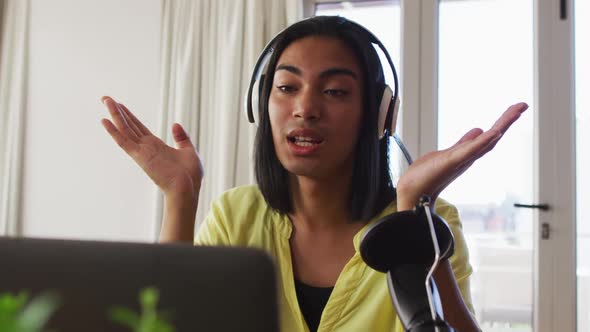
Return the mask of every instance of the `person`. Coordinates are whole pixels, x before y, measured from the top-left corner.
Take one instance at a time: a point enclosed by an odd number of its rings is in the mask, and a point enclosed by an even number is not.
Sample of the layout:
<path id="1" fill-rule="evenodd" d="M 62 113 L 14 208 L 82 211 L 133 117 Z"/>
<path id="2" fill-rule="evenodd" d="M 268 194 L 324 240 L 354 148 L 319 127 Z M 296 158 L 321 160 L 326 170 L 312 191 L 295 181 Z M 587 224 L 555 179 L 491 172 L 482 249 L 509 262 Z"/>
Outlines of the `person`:
<path id="1" fill-rule="evenodd" d="M 176 148 L 167 145 L 154 135 L 122 104 L 109 97 L 102 98 L 113 120 L 103 119 L 102 124 L 118 145 L 136 161 L 165 195 L 165 207 L 160 242 L 193 242 L 197 245 L 226 245 L 259 247 L 273 256 L 278 266 L 281 322 L 281 331 L 403 331 L 402 326 L 391 303 L 384 275 L 367 267 L 359 256 L 359 238 L 370 225 L 384 215 L 413 208 L 424 193 L 436 202 L 435 211 L 449 223 L 455 238 L 455 254 L 440 265 L 434 276 L 438 286 L 446 320 L 458 331 L 478 331 L 478 326 L 472 314 L 469 280 L 472 271 L 457 209 L 437 196 L 456 178 L 491 149 L 528 106 L 523 102 L 510 106 L 488 131 L 473 128 L 448 149 L 429 153 L 415 160 L 394 186 L 389 170 L 389 141 L 378 132 L 378 95 L 385 85 L 382 67 L 377 54 L 369 40 L 342 17 L 315 17 L 291 25 L 276 38 L 265 75 L 261 83 L 259 120 L 254 147 L 254 167 L 256 184 L 229 190 L 213 203 L 210 212 L 194 236 L 196 208 L 204 172 L 198 153 L 180 123 L 171 126 Z"/>

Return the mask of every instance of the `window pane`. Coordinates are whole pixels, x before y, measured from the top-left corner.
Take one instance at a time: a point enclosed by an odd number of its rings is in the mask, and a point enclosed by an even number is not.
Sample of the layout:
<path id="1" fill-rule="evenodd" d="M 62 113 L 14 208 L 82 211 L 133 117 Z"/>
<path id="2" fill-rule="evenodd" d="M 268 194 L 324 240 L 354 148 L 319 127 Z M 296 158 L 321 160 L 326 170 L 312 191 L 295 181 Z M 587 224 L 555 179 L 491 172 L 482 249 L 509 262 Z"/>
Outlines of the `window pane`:
<path id="1" fill-rule="evenodd" d="M 484 331 L 532 331 L 533 297 L 532 212 L 514 207 L 514 202 L 531 203 L 533 198 L 533 115 L 528 111 L 507 133 L 491 153 L 478 161 L 440 195 L 457 206 L 460 212 L 474 270 L 472 278 L 472 292 L 476 316 Z M 440 0 L 439 5 L 439 83 L 438 141 L 439 148 L 448 148 L 470 129 L 476 127 L 488 129 L 508 106 L 520 101 L 526 101 L 533 110 L 533 0 Z"/>
<path id="2" fill-rule="evenodd" d="M 384 1 L 365 1 L 356 3 L 350 2 L 339 2 L 319 4 L 316 7 L 316 15 L 338 15 L 349 19 L 360 24 L 365 27 L 374 34 L 384 45 L 391 57 L 399 72 L 400 46 L 401 42 L 400 33 L 400 7 L 399 0 L 386 0 Z M 386 81 L 389 85 L 393 86 L 391 73 L 385 57 L 380 54 L 386 77 Z"/>
<path id="3" fill-rule="evenodd" d="M 575 73 L 576 93 L 576 159 L 577 213 L 577 303 L 578 331 L 590 331 L 590 273 L 590 214 L 586 206 L 590 200 L 590 176 L 587 171 L 590 167 L 590 149 L 588 149 L 590 142 L 590 97 L 588 93 L 590 86 L 590 44 L 586 33 L 590 30 L 590 2 L 583 0 L 576 0 L 575 5 L 575 47 L 576 69 Z"/>

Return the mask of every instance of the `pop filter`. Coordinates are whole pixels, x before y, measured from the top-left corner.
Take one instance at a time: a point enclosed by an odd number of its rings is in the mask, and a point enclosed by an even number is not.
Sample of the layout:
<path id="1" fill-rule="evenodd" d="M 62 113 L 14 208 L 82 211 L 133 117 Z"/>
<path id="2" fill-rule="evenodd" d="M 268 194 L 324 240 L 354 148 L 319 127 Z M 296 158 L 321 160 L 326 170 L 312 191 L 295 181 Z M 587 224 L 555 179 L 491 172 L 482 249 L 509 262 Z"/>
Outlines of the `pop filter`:
<path id="1" fill-rule="evenodd" d="M 380 272 L 386 272 L 400 265 L 413 264 L 432 265 L 434 258 L 434 250 L 427 220 L 424 209 L 416 209 L 395 213 L 384 217 L 379 220 L 362 235 L 360 248 L 361 256 L 368 266 Z M 434 227 L 440 250 L 441 259 L 449 258 L 454 253 L 454 240 L 450 229 L 444 218 L 432 213 Z"/>

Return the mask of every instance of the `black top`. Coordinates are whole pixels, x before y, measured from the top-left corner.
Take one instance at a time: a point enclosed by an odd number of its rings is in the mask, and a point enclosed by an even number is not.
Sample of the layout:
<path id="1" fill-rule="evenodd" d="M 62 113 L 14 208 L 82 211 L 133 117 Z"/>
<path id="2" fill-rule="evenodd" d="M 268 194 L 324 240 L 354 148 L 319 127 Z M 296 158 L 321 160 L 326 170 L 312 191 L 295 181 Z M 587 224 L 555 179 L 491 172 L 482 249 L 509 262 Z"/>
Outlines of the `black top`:
<path id="1" fill-rule="evenodd" d="M 316 332 L 318 328 L 321 316 L 324 308 L 333 290 L 333 287 L 316 287 L 305 284 L 295 279 L 295 288 L 298 301 L 301 311 L 309 328 L 310 332 Z"/>

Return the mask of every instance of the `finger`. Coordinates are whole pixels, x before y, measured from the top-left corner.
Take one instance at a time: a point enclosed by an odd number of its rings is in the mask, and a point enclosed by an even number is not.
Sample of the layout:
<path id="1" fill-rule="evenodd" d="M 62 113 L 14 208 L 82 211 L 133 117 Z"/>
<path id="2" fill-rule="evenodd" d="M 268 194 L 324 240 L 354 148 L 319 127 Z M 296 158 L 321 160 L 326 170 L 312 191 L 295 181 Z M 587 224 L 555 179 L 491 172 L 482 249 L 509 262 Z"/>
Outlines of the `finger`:
<path id="1" fill-rule="evenodd" d="M 488 141 L 486 145 L 477 148 L 470 151 L 466 157 L 458 164 L 456 169 L 461 173 L 458 174 L 461 174 L 474 163 L 474 162 L 482 157 L 494 148 L 499 141 L 502 136 L 499 132 L 495 137 Z"/>
<path id="2" fill-rule="evenodd" d="M 493 139 L 487 143 L 484 147 L 480 149 L 479 153 L 477 155 L 477 159 L 484 155 L 493 149 L 499 141 L 502 136 L 509 128 L 521 115 L 529 106 L 525 103 L 519 103 L 509 107 L 490 129 L 490 135 L 494 135 Z"/>
<path id="3" fill-rule="evenodd" d="M 471 140 L 467 140 L 457 144 L 449 149 L 449 159 L 455 167 L 461 165 L 470 160 L 476 159 L 481 156 L 483 151 L 492 144 L 494 144 L 501 138 L 502 134 L 499 130 L 494 129 L 490 129 Z"/>
<path id="4" fill-rule="evenodd" d="M 129 116 L 129 113 L 124 111 L 120 103 L 116 103 L 117 109 L 118 107 L 119 112 L 121 112 L 127 123 L 131 131 L 139 138 L 143 136 L 143 135 L 137 126 Z"/>
<path id="5" fill-rule="evenodd" d="M 432 189 L 436 196 L 458 177 L 474 164 L 474 162 L 493 149 L 506 131 L 520 116 L 528 107 L 524 102 L 510 106 L 495 123 L 490 130 L 482 133 L 481 129 L 473 129 L 466 133 L 457 143 L 447 150 L 450 154 L 447 160 L 451 162 L 447 165 L 449 172 L 447 178 L 435 188 Z"/>
<path id="6" fill-rule="evenodd" d="M 108 97 L 103 97 L 102 100 L 105 105 L 109 111 L 115 125 L 121 134 L 126 135 L 127 137 L 135 142 L 138 142 L 138 137 L 134 131 L 130 127 L 127 120 L 124 115 L 118 108 L 116 102 L 112 98 Z"/>
<path id="7" fill-rule="evenodd" d="M 519 103 L 509 107 L 500 117 L 494 124 L 490 129 L 495 129 L 505 133 L 508 129 L 521 115 L 529 106 L 525 103 Z"/>
<path id="8" fill-rule="evenodd" d="M 189 137 L 184 129 L 180 124 L 176 123 L 172 125 L 172 135 L 176 144 L 178 148 L 185 148 L 189 147 L 194 148 L 194 147 Z"/>
<path id="9" fill-rule="evenodd" d="M 473 128 L 464 135 L 455 145 L 461 144 L 463 143 L 474 139 L 483 133 L 483 130 L 479 128 Z"/>
<path id="10" fill-rule="evenodd" d="M 126 116 L 139 132 L 143 135 L 150 135 L 152 134 L 148 128 L 130 111 L 129 110 L 124 104 L 119 103 L 120 108 L 123 110 Z"/>
<path id="11" fill-rule="evenodd" d="M 483 130 L 479 128 L 473 128 L 465 134 L 451 147 L 444 150 L 443 151 L 450 153 L 449 161 L 452 161 L 452 165 L 448 165 L 452 168 L 456 168 L 458 164 L 463 164 L 466 158 L 472 159 L 473 155 L 465 156 L 462 155 L 458 152 L 463 152 L 465 148 L 464 146 L 468 145 L 471 142 L 483 134 Z M 463 146 L 463 150 L 459 149 Z"/>
<path id="12" fill-rule="evenodd" d="M 131 140 L 125 135 L 122 134 L 110 120 L 106 119 L 102 119 L 101 123 L 106 130 L 118 145 L 127 153 L 131 156 L 137 149 L 137 144 Z"/>
<path id="13" fill-rule="evenodd" d="M 486 154 L 493 149 L 503 136 L 502 134 L 499 135 L 495 137 L 497 138 L 492 139 L 488 144 L 481 149 L 480 150 L 475 159 L 479 159 L 480 158 L 484 155 Z"/>
<path id="14" fill-rule="evenodd" d="M 470 141 L 462 138 L 454 153 L 453 154 L 455 161 L 461 164 L 468 160 L 474 161 L 493 149 L 502 136 L 508 129 L 520 116 L 529 106 L 525 103 L 519 103 L 509 107 L 500 117 L 489 130 L 476 137 L 476 138 Z M 470 132 L 463 137 L 468 139 Z"/>

